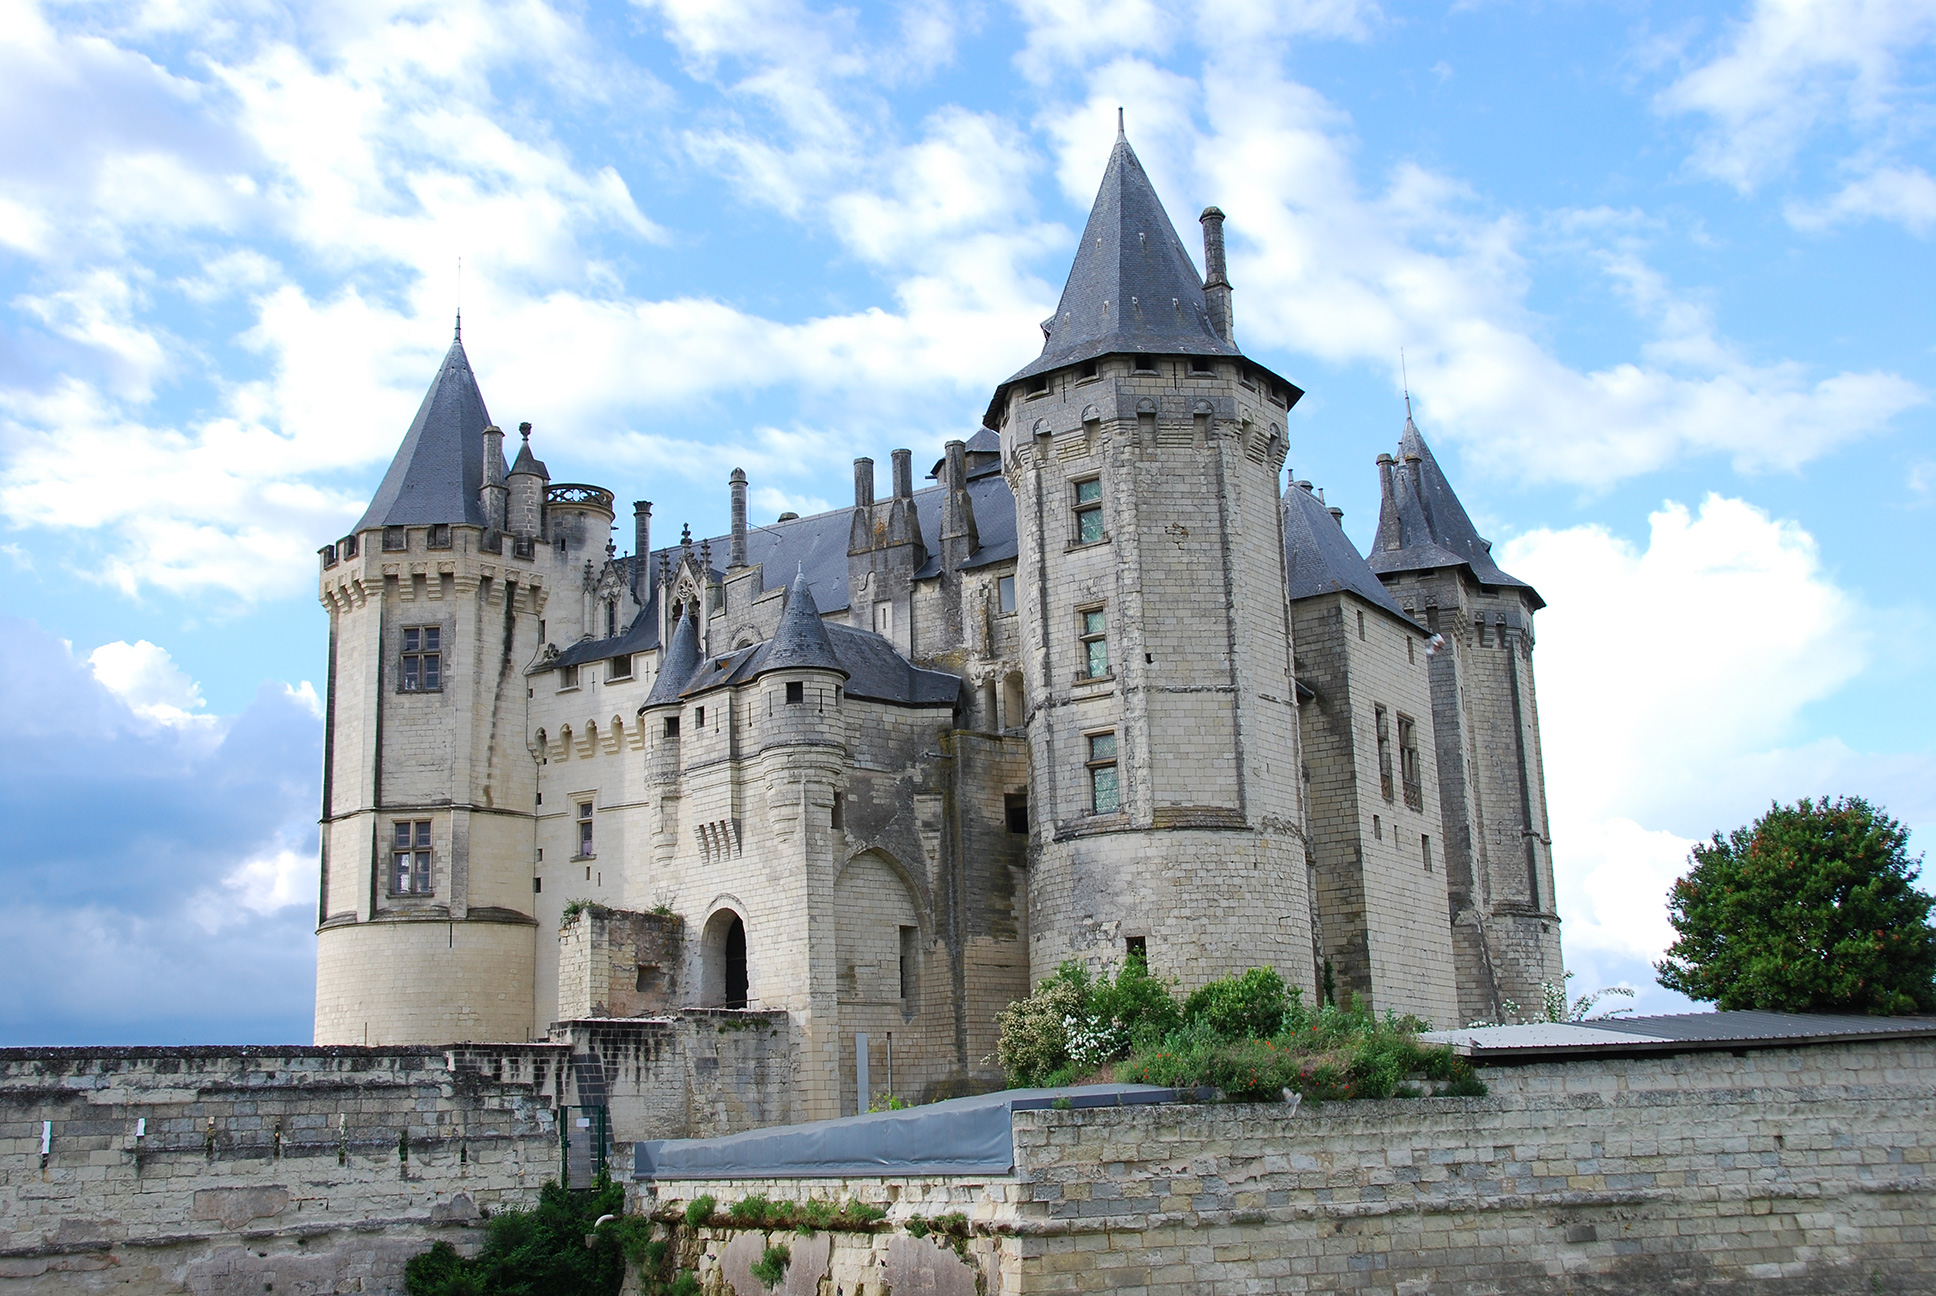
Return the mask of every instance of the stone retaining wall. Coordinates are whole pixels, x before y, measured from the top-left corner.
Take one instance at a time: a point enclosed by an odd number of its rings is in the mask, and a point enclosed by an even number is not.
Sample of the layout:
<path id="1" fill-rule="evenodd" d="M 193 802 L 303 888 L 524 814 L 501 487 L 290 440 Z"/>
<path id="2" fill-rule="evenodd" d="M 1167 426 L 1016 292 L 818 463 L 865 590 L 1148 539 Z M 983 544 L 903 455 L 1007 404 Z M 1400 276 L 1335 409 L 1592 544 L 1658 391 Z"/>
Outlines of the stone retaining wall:
<path id="1" fill-rule="evenodd" d="M 1542 1293 L 1567 1290 L 1651 1295 L 1669 1289 L 1779 1293 L 1927 1291 L 1936 1266 L 1936 1041 L 1912 1040 L 1540 1064 L 1487 1071 L 1488 1098 L 1339 1103 L 1295 1112 L 1277 1104 L 1017 1112 L 1017 1172 L 1010 1179 L 869 1179 L 650 1184 L 659 1201 L 709 1192 L 724 1205 L 754 1192 L 776 1199 L 855 1197 L 887 1206 L 892 1222 L 962 1210 L 974 1224 L 970 1258 L 988 1293 L 1121 1291 L 1157 1296 L 1204 1292 Z M 730 1237 L 709 1235 L 703 1270 L 715 1291 L 763 1296 L 729 1277 Z M 883 1239 L 836 1242 L 829 1265 L 850 1250 L 886 1259 Z M 845 1296 L 885 1296 L 879 1277 L 842 1288 Z M 959 1275 L 934 1278 L 914 1290 L 944 1292 Z"/>

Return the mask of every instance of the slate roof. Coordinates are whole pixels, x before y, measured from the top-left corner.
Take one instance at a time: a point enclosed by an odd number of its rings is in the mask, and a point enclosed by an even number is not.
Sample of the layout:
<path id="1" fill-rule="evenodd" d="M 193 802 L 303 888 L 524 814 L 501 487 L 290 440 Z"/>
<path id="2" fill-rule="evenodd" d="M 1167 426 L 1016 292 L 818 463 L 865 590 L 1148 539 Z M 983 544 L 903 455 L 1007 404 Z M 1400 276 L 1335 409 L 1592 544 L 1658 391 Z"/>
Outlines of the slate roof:
<path id="1" fill-rule="evenodd" d="M 1465 565 L 1482 585 L 1519 587 L 1531 593 L 1537 607 L 1546 606 L 1531 586 L 1502 571 L 1491 558 L 1491 542 L 1480 537 L 1408 412 L 1396 463 L 1381 467 L 1381 512 L 1378 533 L 1366 562 L 1379 574 Z"/>
<path id="2" fill-rule="evenodd" d="M 1047 335 L 1041 356 L 1011 377 L 1010 382 L 1105 354 L 1130 352 L 1233 356 L 1241 353 L 1212 326 L 1201 278 L 1127 138 L 1119 133 L 1055 314 L 1044 325 Z"/>
<path id="3" fill-rule="evenodd" d="M 1936 1036 L 1936 1017 L 1888 1017 L 1738 1011 L 1693 1013 L 1601 1019 L 1577 1023 L 1535 1023 L 1517 1026 L 1481 1027 L 1431 1032 L 1422 1038 L 1451 1044 L 1460 1051 L 1490 1062 L 1535 1061 L 1571 1056 L 1599 1056 L 1640 1053 L 1652 1054 L 1752 1047 L 1791 1047 L 1818 1043 Z"/>
<path id="4" fill-rule="evenodd" d="M 542 461 L 538 460 L 531 451 L 528 432 L 523 435 L 521 447 L 515 460 L 507 475 L 520 474 L 531 474 L 549 480 L 548 470 Z"/>
<path id="5" fill-rule="evenodd" d="M 845 671 L 836 657 L 804 573 L 797 575 L 789 591 L 786 605 L 773 637 L 762 649 L 756 673 L 760 674 L 783 669 L 820 669 Z"/>
<path id="6" fill-rule="evenodd" d="M 678 703 L 688 679 L 693 676 L 700 662 L 695 614 L 682 616 L 672 635 L 672 639 L 653 685 L 643 705 L 647 707 Z"/>
<path id="7" fill-rule="evenodd" d="M 1324 504 L 1309 488 L 1309 483 L 1293 483 L 1287 490 L 1280 506 L 1287 563 L 1289 596 L 1292 600 L 1348 591 L 1413 625 L 1368 565 Z"/>
<path id="8" fill-rule="evenodd" d="M 418 525 L 460 523 L 484 526 L 485 520 L 479 495 L 483 482 L 483 429 L 492 424 L 459 335 L 453 340 L 391 464 L 355 531 L 390 525 Z"/>

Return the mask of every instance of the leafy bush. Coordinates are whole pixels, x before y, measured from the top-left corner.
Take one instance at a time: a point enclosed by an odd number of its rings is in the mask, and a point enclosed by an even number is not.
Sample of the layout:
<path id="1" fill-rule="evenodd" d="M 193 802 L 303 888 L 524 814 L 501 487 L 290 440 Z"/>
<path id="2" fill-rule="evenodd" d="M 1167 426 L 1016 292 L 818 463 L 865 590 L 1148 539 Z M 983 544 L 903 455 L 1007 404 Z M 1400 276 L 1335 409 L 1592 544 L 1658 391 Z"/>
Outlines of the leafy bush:
<path id="1" fill-rule="evenodd" d="M 1284 1028 L 1286 1016 L 1301 1004 L 1301 989 L 1287 992 L 1280 975 L 1272 968 L 1253 968 L 1236 977 L 1229 977 L 1208 983 L 1188 996 L 1181 1013 L 1185 1022 L 1202 1022 L 1224 1040 L 1262 1040 L 1274 1037 Z"/>
<path id="2" fill-rule="evenodd" d="M 791 1203 L 771 1202 L 762 1195 L 754 1194 L 734 1204 L 727 1209 L 728 1218 L 735 1224 L 745 1227 L 764 1228 L 769 1226 L 780 1227 L 790 1225 L 795 1209 Z"/>
<path id="3" fill-rule="evenodd" d="M 1010 1004 L 1001 1015 L 997 1057 L 1012 1086 L 1052 1086 L 1070 1083 L 1139 1047 L 1159 1040 L 1180 1023 L 1182 1014 L 1167 986 L 1150 975 L 1142 958 L 1133 958 L 1112 978 L 1092 979 L 1086 968 L 1074 960 L 1066 962 L 1028 998 Z"/>
<path id="4" fill-rule="evenodd" d="M 781 1243 L 766 1247 L 761 1257 L 750 1266 L 751 1275 L 766 1288 L 771 1289 L 783 1280 L 791 1258 L 790 1249 Z"/>
<path id="5" fill-rule="evenodd" d="M 405 1280 L 409 1296 L 494 1296 L 498 1293 L 516 1293 L 520 1296 L 578 1296 L 581 1292 L 609 1296 L 619 1290 L 626 1269 L 626 1243 L 637 1240 L 625 1229 L 592 1230 L 594 1222 L 604 1214 L 622 1215 L 623 1187 L 602 1177 L 593 1188 L 574 1192 L 551 1180 L 542 1187 L 538 1203 L 532 1210 L 499 1212 L 487 1224 L 484 1244 L 476 1258 L 465 1260 L 447 1243 L 439 1243 L 406 1263 Z M 587 1233 L 595 1236 L 592 1247 L 584 1245 Z"/>
<path id="6" fill-rule="evenodd" d="M 716 1201 L 711 1195 L 702 1195 L 689 1202 L 684 1211 L 684 1219 L 687 1226 L 700 1227 L 710 1222 L 716 1208 Z"/>

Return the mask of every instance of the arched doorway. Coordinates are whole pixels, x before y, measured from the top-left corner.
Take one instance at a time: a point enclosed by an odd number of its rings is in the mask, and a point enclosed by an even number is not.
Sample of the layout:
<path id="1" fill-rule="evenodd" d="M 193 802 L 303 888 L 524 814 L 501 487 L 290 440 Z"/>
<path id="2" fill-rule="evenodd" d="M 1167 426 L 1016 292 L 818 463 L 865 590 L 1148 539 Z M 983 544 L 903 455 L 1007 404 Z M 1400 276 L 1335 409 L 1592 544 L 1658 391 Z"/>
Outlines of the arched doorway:
<path id="1" fill-rule="evenodd" d="M 742 1009 L 748 1006 L 750 998 L 746 929 L 740 914 L 730 909 L 719 909 L 707 920 L 702 937 L 702 956 L 701 998 L 704 1006 Z"/>

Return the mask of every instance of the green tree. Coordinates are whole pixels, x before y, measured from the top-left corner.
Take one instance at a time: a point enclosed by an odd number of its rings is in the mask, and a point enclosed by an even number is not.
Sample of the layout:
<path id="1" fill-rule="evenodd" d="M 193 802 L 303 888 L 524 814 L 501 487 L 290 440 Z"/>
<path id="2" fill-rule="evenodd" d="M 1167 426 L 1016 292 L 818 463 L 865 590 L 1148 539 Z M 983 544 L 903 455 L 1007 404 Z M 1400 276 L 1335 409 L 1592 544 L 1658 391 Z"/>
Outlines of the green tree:
<path id="1" fill-rule="evenodd" d="M 1693 848 L 1690 869 L 1669 891 L 1670 919 L 1679 936 L 1656 968 L 1660 984 L 1725 1010 L 1904 1014 L 1936 1010 L 1936 933 L 1927 922 L 1934 900 L 1914 889 L 1922 857 L 1908 858 L 1906 829 L 1861 798 L 1777 804 L 1754 824 Z"/>

